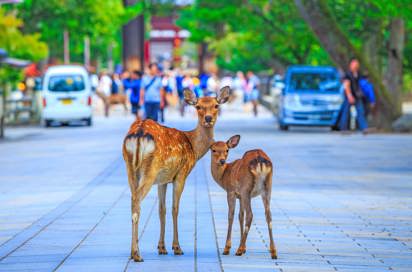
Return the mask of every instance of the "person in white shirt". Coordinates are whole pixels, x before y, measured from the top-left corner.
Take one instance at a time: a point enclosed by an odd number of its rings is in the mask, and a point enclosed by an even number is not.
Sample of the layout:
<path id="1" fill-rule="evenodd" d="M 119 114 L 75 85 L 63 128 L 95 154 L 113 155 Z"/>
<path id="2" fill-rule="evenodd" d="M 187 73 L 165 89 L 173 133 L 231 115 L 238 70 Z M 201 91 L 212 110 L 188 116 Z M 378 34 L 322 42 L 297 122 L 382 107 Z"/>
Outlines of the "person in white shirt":
<path id="1" fill-rule="evenodd" d="M 96 91 L 96 95 L 101 98 L 104 104 L 104 112 L 106 117 L 110 116 L 109 115 L 109 97 L 111 93 L 111 89 L 112 81 L 110 77 L 107 73 L 106 71 L 102 71 L 100 74 L 99 82 Z"/>

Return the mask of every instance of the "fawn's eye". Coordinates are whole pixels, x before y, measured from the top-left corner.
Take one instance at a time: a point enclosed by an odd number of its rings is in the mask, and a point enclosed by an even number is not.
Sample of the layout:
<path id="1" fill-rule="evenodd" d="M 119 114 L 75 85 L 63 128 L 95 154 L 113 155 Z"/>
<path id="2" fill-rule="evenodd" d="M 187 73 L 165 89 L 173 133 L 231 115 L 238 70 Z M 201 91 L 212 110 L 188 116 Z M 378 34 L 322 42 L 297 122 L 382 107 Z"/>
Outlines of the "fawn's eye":
<path id="1" fill-rule="evenodd" d="M 215 153 L 216 151 L 217 150 L 213 150 L 212 148 L 212 152 Z"/>
<path id="2" fill-rule="evenodd" d="M 200 106 L 196 106 L 196 109 L 199 110 L 202 108 Z"/>
<path id="3" fill-rule="evenodd" d="M 215 105 L 215 109 L 218 109 L 219 107 L 219 105 Z"/>

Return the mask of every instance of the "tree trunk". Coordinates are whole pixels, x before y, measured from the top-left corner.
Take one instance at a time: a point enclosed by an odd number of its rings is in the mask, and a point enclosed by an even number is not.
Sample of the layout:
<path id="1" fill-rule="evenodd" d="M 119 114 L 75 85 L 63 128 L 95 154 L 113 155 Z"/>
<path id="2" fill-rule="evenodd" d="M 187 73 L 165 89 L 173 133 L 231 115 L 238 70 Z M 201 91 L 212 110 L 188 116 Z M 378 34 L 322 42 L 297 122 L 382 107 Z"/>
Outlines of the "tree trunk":
<path id="1" fill-rule="evenodd" d="M 342 32 L 326 4 L 326 0 L 295 0 L 296 5 L 303 18 L 311 28 L 324 48 L 328 53 L 331 58 L 340 68 L 345 69 L 347 66 L 350 58 L 354 57 L 358 58 L 362 66 L 368 70 L 370 78 L 376 89 L 377 105 L 376 123 L 379 128 L 386 129 L 390 129 L 392 123 L 400 114 L 400 101 L 389 92 L 384 84 L 379 72 L 369 63 L 364 53 L 359 52 L 351 43 L 347 36 Z"/>
<path id="2" fill-rule="evenodd" d="M 84 39 L 84 64 L 87 69 L 91 68 L 90 67 L 90 40 L 89 36 L 85 36 Z"/>
<path id="3" fill-rule="evenodd" d="M 402 80 L 403 55 L 405 40 L 405 31 L 404 20 L 399 18 L 393 18 L 390 23 L 389 28 L 390 32 L 388 52 L 388 63 L 387 70 L 385 76 L 385 84 L 389 92 L 397 101 L 401 101 L 401 95 L 403 83 Z M 399 108 L 396 110 L 401 111 L 401 108 Z M 400 107 L 400 102 L 397 106 Z"/>
<path id="4" fill-rule="evenodd" d="M 63 33 L 64 47 L 64 64 L 69 64 L 70 62 L 70 47 L 69 36 L 69 32 L 66 28 Z"/>
<path id="5" fill-rule="evenodd" d="M 207 46 L 206 42 L 201 42 L 198 46 L 198 74 L 200 75 L 204 73 L 205 73 L 205 60 L 207 53 Z"/>
<path id="6" fill-rule="evenodd" d="M 143 14 L 140 15 L 123 26 L 122 33 L 123 50 L 122 51 L 123 63 L 123 67 L 129 70 L 139 70 L 144 71 L 144 49 L 145 27 L 144 18 Z M 123 0 L 124 6 L 129 6 L 135 4 L 138 0 Z"/>

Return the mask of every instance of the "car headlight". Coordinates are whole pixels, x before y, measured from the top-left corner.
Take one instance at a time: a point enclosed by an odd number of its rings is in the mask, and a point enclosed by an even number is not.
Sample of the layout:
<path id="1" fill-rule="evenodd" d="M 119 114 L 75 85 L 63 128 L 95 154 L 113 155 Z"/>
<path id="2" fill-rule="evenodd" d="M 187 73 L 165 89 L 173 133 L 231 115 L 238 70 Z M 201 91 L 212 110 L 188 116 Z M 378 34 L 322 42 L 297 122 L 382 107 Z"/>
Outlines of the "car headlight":
<path id="1" fill-rule="evenodd" d="M 329 101 L 331 104 L 336 105 L 341 105 L 343 102 L 343 97 L 341 96 L 333 96 L 335 97 L 331 97 Z"/>
<path id="2" fill-rule="evenodd" d="M 287 95 L 285 96 L 284 97 L 284 101 L 283 101 L 285 106 L 295 106 L 300 105 L 300 100 L 298 95 Z"/>

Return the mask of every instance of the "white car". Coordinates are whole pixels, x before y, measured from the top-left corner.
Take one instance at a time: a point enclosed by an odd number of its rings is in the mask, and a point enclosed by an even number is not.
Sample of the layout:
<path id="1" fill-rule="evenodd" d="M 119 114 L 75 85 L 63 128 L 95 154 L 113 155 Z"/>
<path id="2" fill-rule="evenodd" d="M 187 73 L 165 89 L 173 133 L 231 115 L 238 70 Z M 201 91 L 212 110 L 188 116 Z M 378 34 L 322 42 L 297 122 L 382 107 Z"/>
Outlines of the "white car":
<path id="1" fill-rule="evenodd" d="M 72 121 L 84 121 L 88 126 L 92 126 L 92 92 L 90 79 L 88 73 L 84 67 L 72 65 L 62 65 L 60 66 L 53 66 L 48 69 L 44 77 L 42 86 L 43 104 L 42 119 L 46 127 L 48 127 L 55 121 L 62 123 L 68 123 Z"/>

